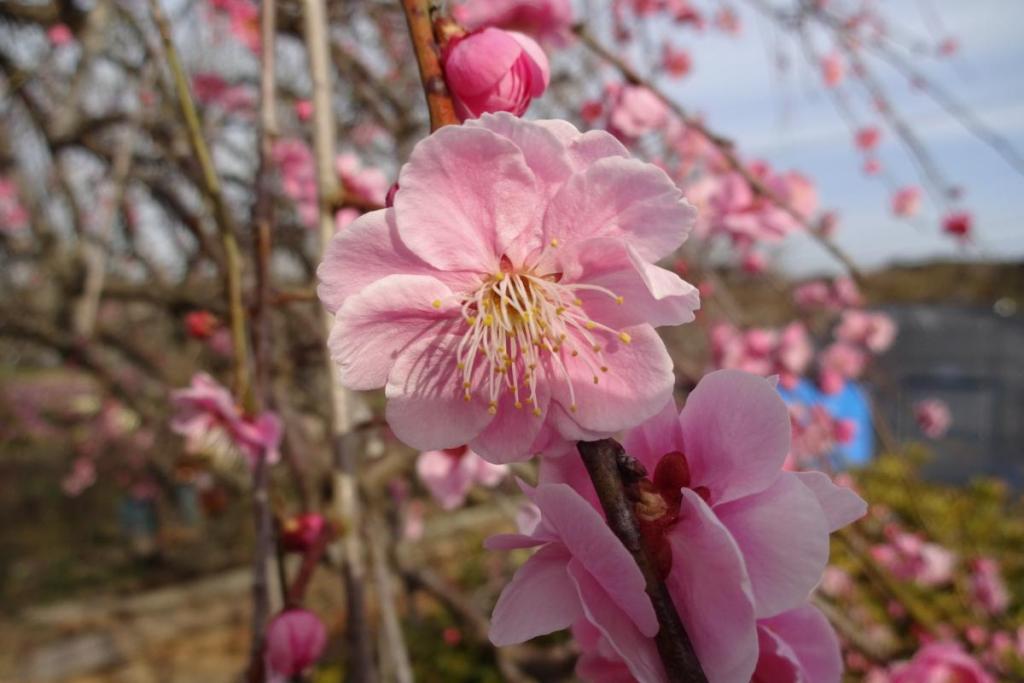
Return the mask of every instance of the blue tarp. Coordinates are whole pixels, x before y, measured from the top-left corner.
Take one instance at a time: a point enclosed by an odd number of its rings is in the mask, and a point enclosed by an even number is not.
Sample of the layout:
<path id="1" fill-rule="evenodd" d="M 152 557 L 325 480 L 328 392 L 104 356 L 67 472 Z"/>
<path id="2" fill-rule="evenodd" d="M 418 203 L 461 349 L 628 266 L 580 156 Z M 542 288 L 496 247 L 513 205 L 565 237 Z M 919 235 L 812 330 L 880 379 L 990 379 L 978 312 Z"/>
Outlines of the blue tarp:
<path id="1" fill-rule="evenodd" d="M 864 464 L 871 460 L 874 450 L 870 402 L 865 389 L 856 382 L 848 381 L 840 392 L 832 395 L 825 394 L 812 382 L 802 378 L 794 388 L 786 389 L 780 386 L 778 390 L 787 404 L 802 405 L 809 408 L 816 405 L 823 405 L 834 418 L 851 420 L 857 425 L 853 439 L 848 444 L 839 444 L 836 451 L 832 456 L 835 466 Z"/>

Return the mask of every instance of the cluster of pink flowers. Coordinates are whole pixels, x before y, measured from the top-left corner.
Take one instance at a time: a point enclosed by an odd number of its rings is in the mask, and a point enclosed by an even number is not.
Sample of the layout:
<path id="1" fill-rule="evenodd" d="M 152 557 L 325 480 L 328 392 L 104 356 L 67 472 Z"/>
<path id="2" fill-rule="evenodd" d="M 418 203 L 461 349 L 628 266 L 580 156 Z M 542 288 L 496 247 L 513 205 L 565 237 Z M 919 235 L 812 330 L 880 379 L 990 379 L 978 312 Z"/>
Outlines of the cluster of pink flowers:
<path id="1" fill-rule="evenodd" d="M 1009 592 L 1001 574 L 998 563 L 994 559 L 987 557 L 979 557 L 972 561 L 971 566 L 970 584 L 971 596 L 984 611 L 990 614 L 1003 614 L 1010 605 L 1010 597 Z"/>
<path id="2" fill-rule="evenodd" d="M 300 221 L 309 228 L 317 226 L 318 214 L 318 194 L 316 174 L 312 151 L 303 140 L 295 138 L 283 138 L 276 141 L 273 148 L 273 161 L 279 172 L 283 191 L 296 205 Z M 342 153 L 335 158 L 335 169 L 346 195 L 367 204 L 383 206 L 389 185 L 387 178 L 379 169 L 363 166 L 357 155 L 350 153 Z M 356 208 L 344 207 L 335 214 L 336 227 L 340 230 L 352 222 L 361 213 Z"/>
<path id="3" fill-rule="evenodd" d="M 872 557 L 896 576 L 904 580 L 912 581 L 922 586 L 932 587 L 947 584 L 952 578 L 957 559 L 955 554 L 938 544 L 926 541 L 918 534 L 907 532 L 891 524 L 886 530 L 887 542 L 873 546 L 871 550 Z"/>
<path id="4" fill-rule="evenodd" d="M 543 42 L 562 44 L 568 39 L 573 21 L 572 4 L 570 0 L 468 0 L 453 7 L 453 16 L 457 22 L 472 31 L 488 27 L 496 27 L 528 34 Z"/>
<path id="5" fill-rule="evenodd" d="M 250 87 L 243 85 L 231 85 L 219 74 L 211 72 L 202 72 L 192 75 L 192 88 L 195 98 L 201 103 L 208 106 L 216 106 L 228 113 L 251 113 L 255 105 L 255 95 Z"/>
<path id="6" fill-rule="evenodd" d="M 277 415 L 269 411 L 251 418 L 244 415 L 235 402 L 229 390 L 205 373 L 194 375 L 190 387 L 177 390 L 172 393 L 172 402 L 176 413 L 171 423 L 172 430 L 185 438 L 185 448 L 190 453 L 209 455 L 216 459 L 235 460 L 242 456 L 251 467 L 261 457 L 271 464 L 279 459 L 278 449 L 281 437 L 281 424 Z"/>
<path id="7" fill-rule="evenodd" d="M 628 143 L 655 131 L 665 132 L 672 118 L 666 105 L 653 91 L 643 86 L 613 82 L 604 87 L 601 98 L 584 103 L 581 112 L 581 117 L 586 123 L 603 127 L 622 141 Z"/>
<path id="8" fill-rule="evenodd" d="M 859 378 L 867 367 L 869 356 L 884 353 L 891 345 L 895 337 L 897 329 L 894 321 L 888 315 L 857 310 L 848 310 L 843 313 L 839 323 L 833 331 L 835 341 L 821 351 L 819 358 L 819 383 L 824 393 L 835 394 L 842 390 L 847 381 Z"/>
<path id="9" fill-rule="evenodd" d="M 856 436 L 856 423 L 846 419 L 836 418 L 822 405 L 807 406 L 793 403 L 789 407 L 792 435 L 791 450 L 786 462 L 786 469 L 797 470 L 822 468 L 831 465 L 825 461 L 836 449 L 837 445 L 848 443 Z"/>
<path id="10" fill-rule="evenodd" d="M 842 669 L 837 638 L 825 618 L 807 601 L 828 563 L 828 534 L 863 515 L 867 507 L 857 495 L 818 472 L 793 473 L 782 470 L 790 439 L 787 408 L 768 381 L 740 371 L 724 370 L 705 375 L 678 415 L 674 403 L 624 436 L 623 446 L 652 474 L 639 485 L 642 492 L 637 511 L 644 537 L 710 682 L 838 680 Z M 583 652 L 576 671 L 585 680 L 667 680 L 653 640 L 658 624 L 640 570 L 606 524 L 579 459 L 569 455 L 544 460 L 537 488 L 523 487 L 541 515 L 518 534 L 495 536 L 487 541 L 489 549 L 538 548 L 501 594 L 492 617 L 491 640 L 501 646 L 571 627 Z"/>
<path id="11" fill-rule="evenodd" d="M 245 47 L 255 54 L 259 54 L 261 47 L 261 41 L 259 25 L 259 7 L 251 0 L 210 0 L 210 6 L 216 13 L 226 17 L 230 34 Z"/>
<path id="12" fill-rule="evenodd" d="M 793 298 L 796 305 L 805 310 L 814 310 L 819 309 L 834 312 L 839 312 L 852 307 L 860 307 L 863 303 L 863 299 L 857 286 L 853 279 L 848 277 L 838 277 L 831 281 L 815 280 L 800 285 L 793 291 Z"/>
<path id="13" fill-rule="evenodd" d="M 778 375 L 782 386 L 792 387 L 806 370 L 814 356 L 814 350 L 805 326 L 799 322 L 793 322 L 779 330 L 762 328 L 741 330 L 728 323 L 717 323 L 710 332 L 713 367 L 739 369 L 763 376 Z"/>

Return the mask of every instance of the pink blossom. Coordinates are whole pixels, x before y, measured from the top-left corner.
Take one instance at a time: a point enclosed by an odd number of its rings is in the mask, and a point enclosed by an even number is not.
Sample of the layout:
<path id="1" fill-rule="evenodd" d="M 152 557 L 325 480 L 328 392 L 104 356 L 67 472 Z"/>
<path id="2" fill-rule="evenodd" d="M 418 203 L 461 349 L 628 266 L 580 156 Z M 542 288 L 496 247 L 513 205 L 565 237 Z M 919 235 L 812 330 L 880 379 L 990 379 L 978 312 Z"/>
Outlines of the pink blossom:
<path id="1" fill-rule="evenodd" d="M 716 11 L 714 18 L 714 23 L 717 28 L 726 33 L 734 35 L 738 35 L 740 31 L 741 27 L 739 18 L 736 12 L 731 7 L 725 6 Z"/>
<path id="2" fill-rule="evenodd" d="M 965 240 L 970 237 L 973 221 L 972 214 L 962 211 L 948 213 L 943 219 L 942 223 L 944 232 L 961 240 Z"/>
<path id="3" fill-rule="evenodd" d="M 951 581 L 957 555 L 937 544 L 924 541 L 920 536 L 895 529 L 888 530 L 889 542 L 873 546 L 870 551 L 873 558 L 900 579 L 912 581 L 922 586 L 931 587 L 943 585 Z"/>
<path id="4" fill-rule="evenodd" d="M 692 69 L 692 59 L 688 51 L 674 47 L 669 43 L 664 43 L 662 51 L 662 66 L 668 74 L 674 77 L 682 77 L 687 75 Z"/>
<path id="5" fill-rule="evenodd" d="M 344 186 L 346 192 L 365 202 L 383 205 L 391 184 L 384 173 L 380 169 L 363 166 L 358 156 L 351 153 L 344 153 L 337 156 L 335 163 L 336 170 Z"/>
<path id="6" fill-rule="evenodd" d="M 649 513 L 640 515 L 642 532 L 710 682 L 750 680 L 758 660 L 758 625 L 779 629 L 774 634 L 787 642 L 799 633 L 813 638 L 809 628 L 783 625 L 789 611 L 803 607 L 827 565 L 829 533 L 864 515 L 867 506 L 854 492 L 836 486 L 821 472 L 788 473 L 780 470 L 789 448 L 789 423 L 786 406 L 769 381 L 741 371 L 723 370 L 705 375 L 678 414 L 672 401 L 655 417 L 625 434 L 622 446 L 652 474 L 639 484 Z M 541 482 L 562 481 L 580 491 L 594 510 L 593 494 L 578 458 L 567 456 L 542 462 Z M 604 660 L 625 660 L 630 653 L 655 650 L 646 633 L 646 648 L 634 643 L 636 632 L 631 630 L 626 645 L 603 633 L 605 644 L 580 642 L 582 650 L 596 652 Z M 521 612 L 534 608 L 533 596 L 523 595 Z M 523 547 L 518 536 L 503 542 L 504 547 Z M 585 555 L 584 564 L 606 553 Z M 546 528 L 543 519 L 536 536 Z"/>
<path id="7" fill-rule="evenodd" d="M 821 65 L 822 77 L 827 88 L 836 88 L 845 78 L 845 64 L 839 54 L 835 53 L 830 54 L 821 59 Z"/>
<path id="8" fill-rule="evenodd" d="M 599 438 L 635 424 L 656 412 L 672 392 L 671 361 L 652 326 L 689 322 L 699 304 L 695 288 L 652 262 L 671 254 L 687 236 L 695 213 L 662 170 L 629 158 L 625 147 L 605 132 L 582 133 L 562 121 L 529 122 L 499 113 L 462 126 L 446 126 L 418 144 L 401 174 L 393 208 L 366 213 L 335 237 L 319 269 L 319 296 L 336 317 L 329 344 L 343 383 L 354 390 L 386 387 L 388 423 L 399 438 L 422 451 L 468 446 L 483 457 L 497 463 L 523 459 L 556 436 L 572 440 Z"/>
<path id="9" fill-rule="evenodd" d="M 910 662 L 893 667 L 890 676 L 890 683 L 931 683 L 939 681 L 954 681 L 958 683 L 995 683 L 995 679 L 986 672 L 976 660 L 964 651 L 959 644 L 941 642 L 927 645 L 918 651 Z"/>
<path id="10" fill-rule="evenodd" d="M 96 481 L 96 475 L 95 464 L 92 458 L 86 457 L 77 457 L 74 462 L 71 471 L 62 479 L 61 486 L 64 492 L 69 496 L 75 497 L 81 494 L 85 490 L 92 486 Z"/>
<path id="11" fill-rule="evenodd" d="M 895 338 L 897 329 L 896 325 L 890 316 L 882 313 L 873 313 L 857 310 L 848 310 L 843 313 L 839 326 L 835 329 L 835 335 L 838 340 L 864 346 L 873 353 L 882 353 L 890 347 Z"/>
<path id="12" fill-rule="evenodd" d="M 857 130 L 855 136 L 855 143 L 858 149 L 865 151 L 873 151 L 879 144 L 881 137 L 881 132 L 879 128 L 875 126 L 867 126 Z"/>
<path id="13" fill-rule="evenodd" d="M 973 598 L 986 611 L 991 614 L 1000 614 L 1006 611 L 1010 603 L 1010 595 L 1000 573 L 998 563 L 993 558 L 981 557 L 974 560 L 971 566 L 972 572 L 970 578 L 971 593 Z"/>
<path id="14" fill-rule="evenodd" d="M 47 29 L 47 38 L 53 46 L 58 47 L 70 44 L 74 41 L 74 35 L 71 30 L 66 24 L 60 23 L 53 25 Z"/>
<path id="15" fill-rule="evenodd" d="M 563 44 L 568 37 L 573 21 L 572 6 L 570 0 L 469 0 L 453 8 L 453 15 L 458 22 L 471 31 L 487 27 L 495 27 L 527 33 L 542 41 L 551 41 L 557 44 Z"/>
<path id="16" fill-rule="evenodd" d="M 854 581 L 846 571 L 837 566 L 829 565 L 824 571 L 819 588 L 821 592 L 830 597 L 837 598 L 848 596 L 852 592 L 854 585 Z"/>
<path id="17" fill-rule="evenodd" d="M 424 452 L 417 458 L 416 469 L 420 480 L 444 510 L 453 510 L 463 504 L 469 491 L 475 483 L 487 487 L 494 487 L 508 474 L 507 465 L 496 465 L 488 462 L 466 447 L 462 447 Z"/>
<path id="18" fill-rule="evenodd" d="M 758 622 L 759 657 L 751 683 L 839 683 L 843 667 L 838 639 L 829 622 L 817 608 L 807 605 Z"/>
<path id="19" fill-rule="evenodd" d="M 915 418 L 920 429 L 928 438 L 935 439 L 942 438 L 948 430 L 952 421 L 950 409 L 946 403 L 938 399 L 926 399 L 917 403 L 914 407 Z"/>
<path id="20" fill-rule="evenodd" d="M 957 53 L 959 49 L 959 43 L 957 39 L 953 37 L 944 38 L 939 44 L 937 51 L 940 56 L 945 57 L 950 57 Z"/>
<path id="21" fill-rule="evenodd" d="M 297 138 L 281 138 L 275 142 L 272 151 L 272 159 L 280 175 L 283 189 L 286 195 L 296 203 L 300 219 L 305 226 L 312 228 L 317 225 L 318 211 L 317 186 L 312 152 L 305 142 Z"/>
<path id="22" fill-rule="evenodd" d="M 259 54 L 261 46 L 259 19 L 259 7 L 251 0 L 210 0 L 210 6 L 226 15 L 229 21 L 229 32 L 250 51 Z"/>
<path id="23" fill-rule="evenodd" d="M 192 88 L 196 99 L 205 105 L 219 107 L 225 111 L 234 113 L 251 111 L 255 105 L 254 94 L 246 85 L 231 85 L 219 74 L 207 72 L 192 75 Z"/>
<path id="24" fill-rule="evenodd" d="M 893 195 L 892 202 L 892 210 L 895 215 L 901 217 L 909 217 L 913 216 L 919 211 L 921 203 L 921 190 L 917 187 L 911 186 L 900 189 Z"/>
<path id="25" fill-rule="evenodd" d="M 657 619 L 644 587 L 643 575 L 626 549 L 605 523 L 598 511 L 566 484 L 542 484 L 535 489 L 523 488 L 527 495 L 540 511 L 541 519 L 536 528 L 526 533 L 501 535 L 489 538 L 485 545 L 490 549 L 506 550 L 534 547 L 539 548 L 519 569 L 499 597 L 491 619 L 490 639 L 497 646 L 510 645 L 570 627 L 603 642 L 605 646 L 632 676 L 641 681 L 664 681 L 664 672 L 652 639 L 658 629 Z"/>
<path id="26" fill-rule="evenodd" d="M 446 81 L 452 94 L 456 112 L 462 120 L 477 118 L 485 113 L 508 112 L 521 117 L 533 99 L 543 94 L 549 82 L 550 72 L 547 58 L 540 46 L 528 35 L 496 28 L 485 28 L 465 35 L 451 38 L 443 50 L 442 59 Z"/>
<path id="27" fill-rule="evenodd" d="M 633 85 L 617 85 L 609 88 L 611 102 L 608 126 L 610 132 L 626 140 L 634 139 L 653 131 L 665 125 L 668 118 L 668 109 L 658 96 L 646 87 Z"/>
<path id="28" fill-rule="evenodd" d="M 17 185 L 11 178 L 0 176 L 0 231 L 8 233 L 22 230 L 28 226 L 30 217 L 28 211 L 21 202 Z"/>
<path id="29" fill-rule="evenodd" d="M 877 158 L 867 158 L 863 165 L 863 170 L 865 174 L 871 176 L 876 175 L 881 172 L 882 168 L 881 164 Z"/>
<path id="30" fill-rule="evenodd" d="M 298 119 L 303 122 L 307 121 L 313 116 L 313 105 L 311 100 L 307 99 L 297 99 L 294 104 L 294 110 Z"/>
<path id="31" fill-rule="evenodd" d="M 305 513 L 286 519 L 281 526 L 280 535 L 281 546 L 286 550 L 294 552 L 305 552 L 311 548 L 329 528 L 329 524 L 322 514 L 316 513 Z"/>
<path id="32" fill-rule="evenodd" d="M 185 316 L 184 321 L 186 331 L 189 336 L 195 339 L 208 339 L 220 326 L 220 321 L 215 315 L 208 311 L 202 310 L 188 312 Z"/>
<path id="33" fill-rule="evenodd" d="M 269 666 L 275 673 L 287 677 L 298 676 L 313 665 L 321 655 L 326 644 L 327 636 L 326 629 L 320 619 L 311 611 L 303 609 L 289 609 L 280 613 L 271 620 L 267 628 L 266 641 L 266 659 Z"/>
<path id="34" fill-rule="evenodd" d="M 171 397 L 176 413 L 171 422 L 172 431 L 184 437 L 186 450 L 191 453 L 206 453 L 216 457 L 240 455 L 245 457 L 252 466 L 259 457 L 265 457 L 270 464 L 276 462 L 279 456 L 278 449 L 281 437 L 281 425 L 277 415 L 268 411 L 254 418 L 248 418 L 241 413 L 229 391 L 204 372 L 193 376 L 190 387 L 173 391 Z"/>
<path id="35" fill-rule="evenodd" d="M 819 383 L 823 391 L 828 394 L 834 394 L 841 391 L 847 380 L 857 379 L 862 375 L 867 363 L 867 358 L 864 352 L 856 346 L 844 341 L 838 341 L 828 346 L 820 355 L 819 360 L 820 371 L 819 376 Z"/>

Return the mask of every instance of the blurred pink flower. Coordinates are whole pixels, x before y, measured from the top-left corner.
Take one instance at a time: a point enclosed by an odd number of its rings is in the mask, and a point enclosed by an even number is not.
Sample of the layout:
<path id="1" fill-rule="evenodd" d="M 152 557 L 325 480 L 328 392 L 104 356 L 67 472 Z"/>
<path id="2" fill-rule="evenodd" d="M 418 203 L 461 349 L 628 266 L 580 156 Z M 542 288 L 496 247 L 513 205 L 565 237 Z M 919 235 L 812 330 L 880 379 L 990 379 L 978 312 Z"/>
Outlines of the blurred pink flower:
<path id="1" fill-rule="evenodd" d="M 231 85 L 219 74 L 211 72 L 202 72 L 192 75 L 192 90 L 197 100 L 204 105 L 220 107 L 223 111 L 232 113 L 251 112 L 255 105 L 255 96 L 252 90 L 244 85 Z"/>
<path id="2" fill-rule="evenodd" d="M 301 222 L 309 228 L 316 228 L 318 215 L 317 190 L 314 162 L 312 152 L 309 147 L 303 140 L 296 138 L 282 138 L 275 141 L 272 151 L 272 158 L 281 178 L 282 188 L 287 196 L 296 203 Z"/>
<path id="3" fill-rule="evenodd" d="M 220 326 L 220 320 L 212 313 L 205 310 L 191 311 L 185 315 L 184 322 L 186 333 L 191 337 L 195 339 L 208 339 Z"/>
<path id="4" fill-rule="evenodd" d="M 838 341 L 831 344 L 822 351 L 819 356 L 819 385 L 826 394 L 835 394 L 841 391 L 848 380 L 860 378 L 867 364 L 867 357 L 861 349 L 850 343 L 843 341 Z"/>
<path id="5" fill-rule="evenodd" d="M 453 17 L 461 24 L 471 31 L 487 27 L 494 27 L 523 32 L 543 41 L 551 41 L 557 44 L 563 44 L 569 36 L 573 19 L 572 4 L 570 0 L 468 0 L 453 7 Z"/>
<path id="6" fill-rule="evenodd" d="M 918 426 L 927 437 L 933 439 L 942 438 L 948 430 L 952 422 L 951 412 L 947 404 L 939 399 L 925 399 L 914 405 L 914 413 Z"/>
<path id="7" fill-rule="evenodd" d="M 912 581 L 922 586 L 931 587 L 943 585 L 951 581 L 956 561 L 956 554 L 937 544 L 925 541 L 918 535 L 895 529 L 887 529 L 888 542 L 871 547 L 871 554 L 874 559 L 900 579 Z"/>
<path id="8" fill-rule="evenodd" d="M 970 239 L 973 222 L 972 216 L 969 212 L 961 211 L 955 211 L 947 214 L 943 219 L 942 225 L 944 232 L 960 240 L 965 240 Z"/>
<path id="9" fill-rule="evenodd" d="M 393 208 L 366 213 L 335 237 L 319 269 L 319 297 L 336 317 L 329 344 L 343 383 L 354 390 L 386 386 L 388 424 L 399 438 L 422 451 L 463 446 L 496 463 L 524 459 L 554 436 L 567 439 L 599 438 L 640 422 L 658 410 L 672 391 L 671 361 L 652 326 L 689 322 L 699 304 L 695 288 L 652 262 L 672 253 L 686 237 L 695 213 L 668 177 L 656 167 L 631 159 L 618 141 L 600 130 L 582 134 L 564 121 L 527 122 L 507 114 L 496 114 L 459 126 L 446 126 L 418 144 L 401 173 Z"/>
<path id="10" fill-rule="evenodd" d="M 995 559 L 987 557 L 979 557 L 970 564 L 972 572 L 970 578 L 971 594 L 975 601 L 987 612 L 991 614 L 1000 614 L 1006 611 L 1010 603 L 1010 594 L 1000 572 L 998 563 Z"/>
<path id="11" fill-rule="evenodd" d="M 475 483 L 487 487 L 494 487 L 508 474 L 507 465 L 496 465 L 486 461 L 463 445 L 462 447 L 423 452 L 419 456 L 415 465 L 420 480 L 444 510 L 453 510 L 463 504 L 469 491 Z"/>
<path id="12" fill-rule="evenodd" d="M 316 543 L 330 526 L 324 516 L 318 513 L 304 513 L 288 518 L 282 523 L 279 536 L 282 548 L 288 551 L 301 553 L 306 551 Z"/>
<path id="13" fill-rule="evenodd" d="M 741 25 L 739 17 L 735 10 L 727 6 L 717 10 L 714 16 L 714 24 L 719 30 L 732 35 L 738 35 L 741 29 Z"/>
<path id="14" fill-rule="evenodd" d="M 281 425 L 277 415 L 268 411 L 254 418 L 244 417 L 236 405 L 230 392 L 204 372 L 194 375 L 190 387 L 173 391 L 171 397 L 175 412 L 171 422 L 171 430 L 184 437 L 186 450 L 191 453 L 206 453 L 215 456 L 233 456 L 237 454 L 245 457 L 251 467 L 259 457 L 265 457 L 270 465 L 276 462 L 279 456 L 278 449 L 281 437 Z"/>
<path id="15" fill-rule="evenodd" d="M 327 638 L 326 630 L 320 619 L 311 611 L 303 609 L 287 609 L 273 618 L 267 627 L 266 640 L 266 659 L 270 669 L 281 676 L 290 677 L 298 676 L 315 664 L 323 652 Z"/>
<path id="16" fill-rule="evenodd" d="M 895 215 L 901 217 L 912 217 L 919 211 L 921 203 L 921 190 L 917 187 L 911 186 L 902 188 L 893 195 L 892 202 L 892 210 Z"/>
<path id="17" fill-rule="evenodd" d="M 294 104 L 294 110 L 299 121 L 304 122 L 308 121 L 313 116 L 313 104 L 311 100 L 307 99 L 297 99 Z"/>
<path id="18" fill-rule="evenodd" d="M 995 683 L 995 679 L 985 671 L 977 661 L 963 650 L 959 644 L 939 642 L 927 645 L 918 651 L 910 662 L 894 666 L 890 674 L 890 683 L 934 683 L 942 681 L 961 683 Z"/>
<path id="19" fill-rule="evenodd" d="M 229 32 L 243 45 L 253 53 L 260 53 L 261 43 L 259 21 L 259 7 L 251 0 L 210 0 L 211 6 L 216 10 L 226 15 L 229 21 Z"/>
<path id="20" fill-rule="evenodd" d="M 827 88 L 835 88 L 844 80 L 846 68 L 844 62 L 839 54 L 833 52 L 825 56 L 821 61 L 821 70 L 823 80 Z"/>
<path id="21" fill-rule="evenodd" d="M 689 52 L 683 49 L 675 48 L 669 43 L 664 43 L 662 51 L 662 66 L 668 74 L 674 77 L 682 77 L 688 75 L 692 68 L 692 59 Z"/>
<path id="22" fill-rule="evenodd" d="M 881 130 L 876 126 L 867 126 L 857 130 L 855 134 L 855 143 L 858 149 L 865 151 L 872 151 L 877 148 L 881 138 Z"/>
<path id="23" fill-rule="evenodd" d="M 10 233 L 22 230 L 28 226 L 30 217 L 28 211 L 22 203 L 16 183 L 11 178 L 0 176 L 0 232 Z"/>
<path id="24" fill-rule="evenodd" d="M 862 345 L 873 353 L 878 354 L 887 350 L 894 341 L 897 330 L 896 324 L 891 317 L 883 313 L 874 313 L 857 310 L 847 310 L 842 315 L 841 321 L 835 331 L 835 335 L 838 340 L 849 343 Z"/>
<path id="25" fill-rule="evenodd" d="M 50 26 L 47 30 L 47 38 L 53 46 L 58 47 L 70 44 L 75 40 L 74 35 L 71 30 L 66 24 L 60 23 Z"/>
<path id="26" fill-rule="evenodd" d="M 451 92 L 458 116 L 463 120 L 477 118 L 485 113 L 508 112 L 521 117 L 534 98 L 541 96 L 547 87 L 550 76 L 548 60 L 540 46 L 528 35 L 496 28 L 486 28 L 466 35 L 451 38 L 444 49 L 441 56 L 446 81 Z"/>
<path id="27" fill-rule="evenodd" d="M 93 459 L 88 457 L 77 457 L 74 462 L 71 471 L 62 479 L 61 486 L 63 490 L 68 496 L 75 497 L 79 495 L 85 490 L 92 486 L 96 481 L 96 474 L 95 465 Z"/>
<path id="28" fill-rule="evenodd" d="M 649 89 L 643 86 L 614 84 L 607 89 L 610 97 L 608 130 L 622 139 L 631 140 L 653 131 L 665 125 L 668 119 L 668 110 L 665 104 Z"/>

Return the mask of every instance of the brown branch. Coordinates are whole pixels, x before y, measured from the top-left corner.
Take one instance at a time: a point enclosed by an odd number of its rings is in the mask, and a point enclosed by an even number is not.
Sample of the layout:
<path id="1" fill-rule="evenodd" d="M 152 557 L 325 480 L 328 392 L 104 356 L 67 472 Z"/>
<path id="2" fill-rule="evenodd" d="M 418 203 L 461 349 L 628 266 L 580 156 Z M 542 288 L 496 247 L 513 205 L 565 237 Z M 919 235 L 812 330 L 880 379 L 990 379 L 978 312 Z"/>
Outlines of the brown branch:
<path id="1" fill-rule="evenodd" d="M 455 113 L 454 106 L 445 81 L 430 15 L 432 9 L 430 0 L 401 0 L 408 25 L 430 116 L 431 132 L 447 125 L 459 125 L 459 120 Z"/>
<path id="2" fill-rule="evenodd" d="M 684 683 L 707 683 L 707 679 L 698 660 L 664 582 L 658 578 L 653 562 L 645 545 L 635 516 L 634 507 L 627 497 L 620 469 L 629 460 L 620 444 L 610 438 L 599 441 L 578 443 L 578 450 L 596 490 L 609 526 L 633 557 L 645 579 L 647 593 L 651 600 L 659 623 L 656 644 L 669 681 Z"/>
<path id="3" fill-rule="evenodd" d="M 233 346 L 234 388 L 237 398 L 251 410 L 251 393 L 249 387 L 249 369 L 246 324 L 241 289 L 241 260 L 232 213 L 222 190 L 219 176 L 203 134 L 200 120 L 189 89 L 188 80 L 172 38 L 170 24 L 158 0 L 150 0 L 149 6 L 160 35 L 165 55 L 173 80 L 180 113 L 184 119 L 190 144 L 200 166 L 206 195 L 212 206 L 216 224 L 219 230 L 225 255 L 225 281 L 230 313 L 230 324 Z"/>

